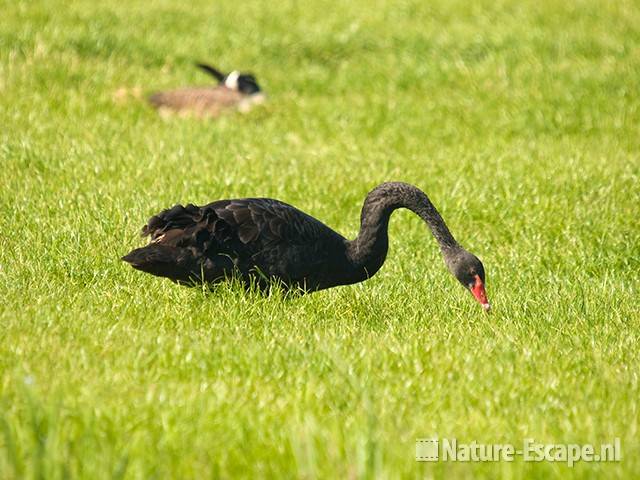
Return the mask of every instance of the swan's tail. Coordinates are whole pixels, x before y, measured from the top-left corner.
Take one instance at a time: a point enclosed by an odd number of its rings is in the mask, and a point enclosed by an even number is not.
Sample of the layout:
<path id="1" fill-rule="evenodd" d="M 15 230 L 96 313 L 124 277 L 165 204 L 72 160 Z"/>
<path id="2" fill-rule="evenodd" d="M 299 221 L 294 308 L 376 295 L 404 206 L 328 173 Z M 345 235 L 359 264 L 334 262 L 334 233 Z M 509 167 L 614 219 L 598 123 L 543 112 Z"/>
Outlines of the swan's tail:
<path id="1" fill-rule="evenodd" d="M 190 251 L 187 249 L 164 245 L 156 244 L 151 244 L 144 247 L 133 250 L 123 257 L 122 260 L 128 263 L 134 268 L 156 276 L 165 277 L 179 283 L 191 283 L 199 281 L 201 275 L 197 267 L 198 263 Z"/>

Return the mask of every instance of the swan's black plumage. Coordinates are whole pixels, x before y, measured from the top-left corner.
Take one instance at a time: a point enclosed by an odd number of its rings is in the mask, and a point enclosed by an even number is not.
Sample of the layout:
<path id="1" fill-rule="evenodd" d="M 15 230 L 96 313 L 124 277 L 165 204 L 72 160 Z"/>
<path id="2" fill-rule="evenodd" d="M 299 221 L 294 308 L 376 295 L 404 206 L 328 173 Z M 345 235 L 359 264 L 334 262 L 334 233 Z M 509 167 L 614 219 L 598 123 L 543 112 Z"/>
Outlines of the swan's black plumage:
<path id="1" fill-rule="evenodd" d="M 150 237 L 150 245 L 133 251 L 122 259 L 138 269 L 183 283 L 220 281 L 235 273 L 248 282 L 252 275 L 261 286 L 266 279 L 277 278 L 290 288 L 300 287 L 306 290 L 316 290 L 332 286 L 339 280 L 339 266 L 344 263 L 344 238 L 319 221 L 286 203 L 266 198 L 248 198 L 233 200 L 222 200 L 200 207 L 191 204 L 186 206 L 177 205 L 152 217 L 141 233 Z"/>
<path id="2" fill-rule="evenodd" d="M 204 206 L 176 205 L 150 218 L 141 233 L 151 238 L 148 245 L 131 252 L 122 258 L 137 269 L 181 283 L 217 282 L 236 275 L 248 285 L 253 281 L 265 288 L 273 278 L 280 280 L 286 288 L 300 288 L 308 292 L 363 281 L 375 274 L 385 261 L 388 248 L 387 232 L 390 215 L 398 208 L 408 208 L 421 217 L 429 227 L 439 244 L 447 267 L 474 295 L 488 309 L 488 304 L 484 290 L 484 268 L 478 259 L 459 245 L 426 194 L 414 186 L 399 182 L 389 182 L 380 185 L 369 193 L 362 207 L 360 232 L 355 240 L 348 240 L 321 222 L 292 206 L 277 200 L 265 198 L 251 198 L 217 201 Z"/>

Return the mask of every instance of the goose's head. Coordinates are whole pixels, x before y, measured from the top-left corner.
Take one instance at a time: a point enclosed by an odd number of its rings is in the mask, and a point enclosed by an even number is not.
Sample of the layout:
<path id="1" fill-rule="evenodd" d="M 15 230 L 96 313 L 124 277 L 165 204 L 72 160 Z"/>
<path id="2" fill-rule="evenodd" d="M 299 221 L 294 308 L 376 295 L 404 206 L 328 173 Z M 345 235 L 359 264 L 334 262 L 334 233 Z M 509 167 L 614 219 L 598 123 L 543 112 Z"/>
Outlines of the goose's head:
<path id="1" fill-rule="evenodd" d="M 229 89 L 238 91 L 246 95 L 252 95 L 261 91 L 254 76 L 248 73 L 242 73 L 238 71 L 233 71 L 225 77 L 223 84 Z"/>

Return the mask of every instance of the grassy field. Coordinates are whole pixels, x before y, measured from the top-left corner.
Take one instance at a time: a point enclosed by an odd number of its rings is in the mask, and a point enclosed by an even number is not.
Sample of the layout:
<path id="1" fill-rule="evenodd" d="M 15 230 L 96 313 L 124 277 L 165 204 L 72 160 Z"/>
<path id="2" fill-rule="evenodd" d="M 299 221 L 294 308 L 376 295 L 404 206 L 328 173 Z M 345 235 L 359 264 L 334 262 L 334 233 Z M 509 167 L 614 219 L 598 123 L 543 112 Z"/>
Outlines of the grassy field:
<path id="1" fill-rule="evenodd" d="M 233 2 L 0 0 L 0 479 L 45 478 L 631 478 L 640 476 L 640 287 L 640 5 L 636 2 L 480 1 Z M 371 281 L 295 299 L 247 294 L 232 284 L 211 292 L 180 287 L 131 269 L 118 258 L 141 243 L 137 232 L 150 215 L 177 202 L 203 203 L 220 198 L 268 195 L 298 206 L 349 237 L 356 236 L 361 202 L 372 187 L 389 179 L 417 184 L 431 196 L 460 242 L 484 260 L 495 314 L 487 316 L 444 268 L 435 242 L 417 217 L 403 210 L 391 219 L 391 249 L 383 270 Z M 271 102 L 247 115 L 231 115 L 215 121 L 158 117 L 134 92 L 209 81 L 191 65 L 195 59 L 256 72 Z M 623 459 L 617 463 L 580 463 L 572 468 L 560 463 L 416 463 L 415 438 L 434 436 L 468 442 L 520 444 L 527 436 L 546 443 L 599 443 L 621 438 Z"/>

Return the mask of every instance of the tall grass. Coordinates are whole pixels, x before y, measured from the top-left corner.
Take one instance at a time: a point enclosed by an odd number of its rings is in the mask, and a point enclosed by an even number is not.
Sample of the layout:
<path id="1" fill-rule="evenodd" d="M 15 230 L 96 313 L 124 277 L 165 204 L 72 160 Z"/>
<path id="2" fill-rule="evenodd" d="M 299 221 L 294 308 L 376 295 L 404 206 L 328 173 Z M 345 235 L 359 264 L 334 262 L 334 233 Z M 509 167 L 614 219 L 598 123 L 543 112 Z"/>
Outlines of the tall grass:
<path id="1" fill-rule="evenodd" d="M 639 420 L 640 244 L 640 10 L 636 2 L 460 1 L 246 2 L 91 2 L 1 1 L 0 12 L 0 478 L 33 478 L 631 478 L 640 474 Z M 387 180 L 407 180 L 429 193 L 460 242 L 484 260 L 495 314 L 486 316 L 443 266 L 435 243 L 417 217 L 402 211 L 391 218 L 391 250 L 383 270 L 368 282 L 291 300 L 277 290 L 263 297 L 226 284 L 212 292 L 183 288 L 130 269 L 118 258 L 141 242 L 136 233 L 150 215 L 177 202 L 203 203 L 220 198 L 268 195 L 294 204 L 348 236 L 356 235 L 361 201 L 373 186 Z M 191 65 L 196 60 L 255 72 L 271 102 L 248 115 L 231 115 L 214 122 L 179 118 L 163 120 L 132 93 L 209 81 Z M 571 468 L 559 463 L 415 463 L 415 439 L 432 435 L 486 443 L 516 443 L 528 437 L 551 443 L 601 443 L 620 437 L 624 456 L 619 463 L 580 463 Z"/>

